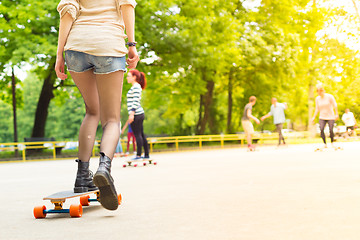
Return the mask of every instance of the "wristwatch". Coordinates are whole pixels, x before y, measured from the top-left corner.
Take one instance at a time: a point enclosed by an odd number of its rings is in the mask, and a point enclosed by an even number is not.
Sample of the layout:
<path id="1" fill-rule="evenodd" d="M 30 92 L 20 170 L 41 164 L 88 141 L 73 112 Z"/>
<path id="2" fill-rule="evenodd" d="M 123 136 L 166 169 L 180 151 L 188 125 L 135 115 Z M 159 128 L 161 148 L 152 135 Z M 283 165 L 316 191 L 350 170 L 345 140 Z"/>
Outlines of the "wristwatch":
<path id="1" fill-rule="evenodd" d="M 136 46 L 137 42 L 127 42 L 126 45 L 130 47 L 135 46 Z"/>

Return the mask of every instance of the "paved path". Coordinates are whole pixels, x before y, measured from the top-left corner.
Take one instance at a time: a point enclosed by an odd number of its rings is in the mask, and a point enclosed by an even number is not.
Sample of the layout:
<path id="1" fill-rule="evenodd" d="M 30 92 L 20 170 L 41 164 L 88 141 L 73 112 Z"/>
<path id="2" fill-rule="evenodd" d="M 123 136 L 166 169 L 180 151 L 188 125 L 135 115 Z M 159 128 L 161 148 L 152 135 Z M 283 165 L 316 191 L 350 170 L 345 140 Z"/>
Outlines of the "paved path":
<path id="1" fill-rule="evenodd" d="M 359 154 L 360 142 L 343 144 L 344 151 L 314 152 L 315 145 L 299 145 L 277 150 L 272 147 L 265 147 L 256 152 L 248 152 L 244 149 L 228 149 L 160 154 L 154 155 L 158 162 L 158 166 L 122 168 L 122 159 L 114 159 L 113 173 L 118 191 L 123 195 L 123 203 L 117 211 L 108 211 L 99 206 L 87 207 L 82 218 L 72 219 L 66 214 L 48 215 L 46 219 L 34 219 L 32 212 L 34 206 L 45 204 L 48 208 L 52 205 L 46 201 L 42 201 L 42 197 L 57 191 L 72 189 L 76 170 L 76 163 L 72 160 L 0 164 L 0 183 L 2 188 L 0 202 L 0 239 L 85 239 L 166 240 L 200 239 L 209 240 L 330 240 L 334 239 L 347 240 L 360 239 L 360 159 Z M 97 159 L 92 159 L 91 169 L 95 170 L 98 163 Z"/>

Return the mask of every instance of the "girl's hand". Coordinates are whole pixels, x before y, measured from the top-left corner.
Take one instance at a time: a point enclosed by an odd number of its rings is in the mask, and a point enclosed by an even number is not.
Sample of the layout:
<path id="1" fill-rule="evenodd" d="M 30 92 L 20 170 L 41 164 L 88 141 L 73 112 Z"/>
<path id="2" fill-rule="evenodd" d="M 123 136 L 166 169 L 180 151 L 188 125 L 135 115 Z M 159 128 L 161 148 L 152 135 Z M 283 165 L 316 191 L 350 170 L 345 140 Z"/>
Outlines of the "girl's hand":
<path id="1" fill-rule="evenodd" d="M 134 115 L 131 114 L 129 117 L 128 121 L 130 122 L 128 123 L 132 123 L 134 120 Z"/>
<path id="2" fill-rule="evenodd" d="M 137 64 L 140 59 L 137 52 L 136 47 L 132 46 L 133 47 L 129 47 L 128 58 L 126 61 L 128 65 L 128 68 L 131 69 L 135 69 L 137 65 Z"/>
<path id="3" fill-rule="evenodd" d="M 65 75 L 65 63 L 64 58 L 62 54 L 58 54 L 56 60 L 55 66 L 55 70 L 57 77 L 61 79 L 61 80 L 65 80 L 68 77 L 66 73 Z"/>

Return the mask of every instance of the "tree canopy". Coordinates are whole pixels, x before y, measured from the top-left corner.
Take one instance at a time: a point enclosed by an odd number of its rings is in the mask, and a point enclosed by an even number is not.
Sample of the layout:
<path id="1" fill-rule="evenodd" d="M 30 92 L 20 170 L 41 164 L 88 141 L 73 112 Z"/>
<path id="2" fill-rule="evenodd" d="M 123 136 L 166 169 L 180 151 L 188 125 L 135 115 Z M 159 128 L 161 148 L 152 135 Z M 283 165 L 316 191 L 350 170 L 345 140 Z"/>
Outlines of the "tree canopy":
<path id="1" fill-rule="evenodd" d="M 360 93 L 360 82 L 357 67 L 359 60 L 358 51 L 338 39 L 337 34 L 354 41 L 358 40 L 354 31 L 349 31 L 349 26 L 356 26 L 360 20 L 355 12 L 350 13 L 341 8 L 329 5 L 327 1 L 289 0 L 263 0 L 259 6 L 249 6 L 249 0 L 146 0 L 138 2 L 136 9 L 136 36 L 142 61 L 138 66 L 139 70 L 145 72 L 148 80 L 148 86 L 143 93 L 143 105 L 146 114 L 145 131 L 148 135 L 177 135 L 231 133 L 242 131 L 240 121 L 243 109 L 250 96 L 255 95 L 258 100 L 252 112 L 259 117 L 269 112 L 271 97 L 276 97 L 279 102 L 287 102 L 289 107 L 286 114 L 292 128 L 302 131 L 310 127 L 309 118 L 313 111 L 316 84 L 322 81 L 327 91 L 335 96 L 341 114 L 347 106 L 359 117 L 360 111 L 357 103 Z M 58 1 L 30 0 L 17 1 L 5 0 L 0 3 L 0 82 L 2 103 L 0 107 L 1 116 L 7 119 L 0 124 L 3 132 L 0 136 L 0 142 L 11 141 L 12 127 L 8 124 L 10 116 L 8 104 L 12 94 L 9 89 L 10 73 L 9 68 L 29 64 L 33 67 L 25 81 L 17 80 L 18 101 L 19 109 L 19 138 L 40 135 L 62 139 L 76 139 L 79 126 L 84 113 L 83 101 L 70 79 L 66 82 L 60 82 L 56 77 L 53 70 L 59 18 L 56 8 Z M 130 86 L 125 83 L 123 93 L 122 123 L 127 120 L 126 93 Z M 267 120 L 256 129 L 273 129 L 271 120 Z"/>

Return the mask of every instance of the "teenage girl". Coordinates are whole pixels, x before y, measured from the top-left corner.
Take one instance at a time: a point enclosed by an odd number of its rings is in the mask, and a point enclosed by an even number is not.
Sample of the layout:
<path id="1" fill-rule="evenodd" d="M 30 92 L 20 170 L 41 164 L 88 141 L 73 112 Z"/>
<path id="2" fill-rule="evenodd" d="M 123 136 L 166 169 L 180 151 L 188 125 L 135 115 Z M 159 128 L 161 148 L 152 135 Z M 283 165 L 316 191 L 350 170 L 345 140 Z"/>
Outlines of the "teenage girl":
<path id="1" fill-rule="evenodd" d="M 141 156 L 142 152 L 142 148 L 144 148 L 144 158 L 149 160 L 149 149 L 147 140 L 143 130 L 143 123 L 145 116 L 144 110 L 141 106 L 141 95 L 142 91 L 146 86 L 146 81 L 145 74 L 136 70 L 131 70 L 127 76 L 127 82 L 133 85 L 127 93 L 127 104 L 129 116 L 128 122 L 130 123 L 135 136 L 137 148 L 137 152 L 136 157 L 132 160 L 138 160 L 143 158 Z"/>
<path id="2" fill-rule="evenodd" d="M 118 198 L 111 173 L 111 164 L 120 134 L 120 113 L 123 78 L 127 62 L 130 68 L 135 68 L 139 59 L 136 49 L 136 44 L 134 36 L 135 8 L 136 4 L 135 0 L 61 0 L 57 8 L 60 15 L 60 20 L 57 53 L 55 68 L 57 77 L 63 80 L 67 78 L 65 71 L 65 62 L 72 77 L 84 100 L 86 113 L 79 131 L 79 135 L 78 168 L 73 192 L 85 192 L 99 188 L 100 193 L 100 202 L 104 208 L 115 211 L 118 207 Z M 94 145 L 99 119 L 103 129 L 100 147 L 100 159 L 97 171 L 93 178 L 89 168 L 89 162 Z M 124 44 L 127 37 L 128 42 Z M 128 53 L 128 59 L 125 58 Z M 126 28 L 126 36 L 124 31 Z"/>

